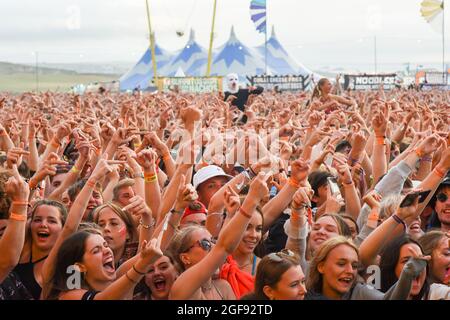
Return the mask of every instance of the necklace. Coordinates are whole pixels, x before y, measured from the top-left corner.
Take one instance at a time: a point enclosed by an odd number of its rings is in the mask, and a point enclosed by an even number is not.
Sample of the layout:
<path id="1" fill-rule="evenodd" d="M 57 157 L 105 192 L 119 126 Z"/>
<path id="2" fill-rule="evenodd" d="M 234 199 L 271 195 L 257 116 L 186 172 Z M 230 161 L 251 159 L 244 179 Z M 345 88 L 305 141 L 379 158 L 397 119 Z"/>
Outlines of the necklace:
<path id="1" fill-rule="evenodd" d="M 251 257 L 250 258 L 250 262 L 245 263 L 242 265 L 238 264 L 239 269 L 241 269 L 245 268 L 245 267 L 250 265 L 250 263 L 251 265 L 253 261 Z"/>

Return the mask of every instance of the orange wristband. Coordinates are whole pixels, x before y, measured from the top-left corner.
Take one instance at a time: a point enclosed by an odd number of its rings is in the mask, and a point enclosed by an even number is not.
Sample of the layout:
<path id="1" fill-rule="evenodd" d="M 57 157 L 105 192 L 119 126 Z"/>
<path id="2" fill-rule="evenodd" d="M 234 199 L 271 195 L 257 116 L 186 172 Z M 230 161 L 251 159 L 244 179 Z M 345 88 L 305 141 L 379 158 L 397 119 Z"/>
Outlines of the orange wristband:
<path id="1" fill-rule="evenodd" d="M 438 167 L 436 167 L 435 166 L 434 171 L 436 174 L 437 175 L 441 178 L 444 178 L 446 174 L 445 172 L 438 169 Z"/>
<path id="2" fill-rule="evenodd" d="M 290 219 L 294 221 L 298 221 L 300 217 L 300 214 L 292 212 L 296 210 L 292 210 L 290 217 Z"/>
<path id="3" fill-rule="evenodd" d="M 26 221 L 27 219 L 27 215 L 25 214 L 19 214 L 12 212 L 11 211 L 9 218 L 10 219 L 17 221 Z"/>
<path id="4" fill-rule="evenodd" d="M 95 188 L 97 183 L 96 181 L 88 180 L 86 183 L 86 185 L 92 188 Z"/>
<path id="5" fill-rule="evenodd" d="M 245 217 L 249 219 L 253 218 L 251 217 L 253 216 L 249 214 L 242 209 L 242 207 L 240 207 L 239 210 L 240 213 Z"/>
<path id="6" fill-rule="evenodd" d="M 300 183 L 293 178 L 291 176 L 288 180 L 288 184 L 293 187 L 298 189 L 299 188 L 301 187 Z"/>
<path id="7" fill-rule="evenodd" d="M 28 202 L 26 201 L 12 201 L 12 203 L 10 204 L 17 206 L 28 206 Z"/>
<path id="8" fill-rule="evenodd" d="M 52 147 L 57 148 L 59 148 L 61 144 L 60 142 L 55 139 L 52 139 L 51 143 L 50 143 Z"/>
<path id="9" fill-rule="evenodd" d="M 377 136 L 376 140 L 377 138 L 377 145 L 380 146 L 385 146 L 386 144 L 386 140 L 383 140 L 385 139 L 380 137 L 379 139 Z"/>
<path id="10" fill-rule="evenodd" d="M 422 151 L 423 150 L 420 150 L 419 148 L 415 150 L 416 155 L 420 158 L 422 158 L 424 155 Z"/>
<path id="11" fill-rule="evenodd" d="M 34 183 L 34 180 L 30 180 L 29 183 L 29 187 L 31 190 L 36 188 L 37 184 L 38 183 Z"/>

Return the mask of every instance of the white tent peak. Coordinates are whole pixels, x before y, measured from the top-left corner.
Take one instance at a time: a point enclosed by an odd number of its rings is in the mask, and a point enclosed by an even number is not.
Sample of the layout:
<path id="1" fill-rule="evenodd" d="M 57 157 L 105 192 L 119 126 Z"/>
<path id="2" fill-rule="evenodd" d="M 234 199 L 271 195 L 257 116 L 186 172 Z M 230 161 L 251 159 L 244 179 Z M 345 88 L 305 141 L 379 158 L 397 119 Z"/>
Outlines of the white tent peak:
<path id="1" fill-rule="evenodd" d="M 188 44 L 191 44 L 195 42 L 195 31 L 191 28 L 189 37 Z"/>
<path id="2" fill-rule="evenodd" d="M 277 38 L 276 35 L 275 31 L 275 27 L 273 24 L 271 31 L 271 38 L 277 39 L 275 38 Z"/>
<path id="3" fill-rule="evenodd" d="M 239 43 L 240 42 L 237 37 L 235 33 L 234 26 L 232 25 L 229 38 L 228 43 L 231 44 Z"/>
<path id="4" fill-rule="evenodd" d="M 175 74 L 175 77 L 185 77 L 185 74 L 181 66 L 179 66 Z"/>

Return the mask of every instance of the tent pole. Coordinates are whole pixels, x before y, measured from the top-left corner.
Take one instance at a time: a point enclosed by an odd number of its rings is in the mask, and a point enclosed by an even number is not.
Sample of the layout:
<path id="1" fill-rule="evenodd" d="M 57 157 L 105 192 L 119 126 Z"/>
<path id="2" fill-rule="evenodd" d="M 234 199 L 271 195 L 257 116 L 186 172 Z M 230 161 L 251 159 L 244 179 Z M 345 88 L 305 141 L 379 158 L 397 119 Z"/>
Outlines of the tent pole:
<path id="1" fill-rule="evenodd" d="M 265 75 L 267 75 L 267 21 L 266 19 L 266 23 L 265 38 Z M 266 18 L 267 20 L 267 15 Z"/>
<path id="2" fill-rule="evenodd" d="M 211 70 L 212 54 L 212 50 L 214 33 L 215 19 L 216 14 L 216 10 L 217 0 L 214 0 L 213 16 L 212 20 L 212 24 L 210 38 L 209 48 L 208 57 L 208 61 L 206 75 L 208 78 L 210 75 Z"/>
<path id="3" fill-rule="evenodd" d="M 150 12 L 148 2 L 148 0 L 146 0 L 147 17 L 149 33 L 150 37 L 150 45 L 152 61 L 153 71 L 154 84 L 156 87 L 158 78 L 157 73 L 157 67 L 155 53 L 155 42 L 154 33 L 152 32 L 151 23 Z"/>
<path id="4" fill-rule="evenodd" d="M 445 67 L 445 4 L 445 0 L 443 0 L 442 3 L 442 11 L 443 9 L 442 15 L 443 13 L 442 22 L 442 56 L 443 80 L 443 84 L 446 84 L 445 79 L 446 81 L 446 77 L 447 71 Z"/>

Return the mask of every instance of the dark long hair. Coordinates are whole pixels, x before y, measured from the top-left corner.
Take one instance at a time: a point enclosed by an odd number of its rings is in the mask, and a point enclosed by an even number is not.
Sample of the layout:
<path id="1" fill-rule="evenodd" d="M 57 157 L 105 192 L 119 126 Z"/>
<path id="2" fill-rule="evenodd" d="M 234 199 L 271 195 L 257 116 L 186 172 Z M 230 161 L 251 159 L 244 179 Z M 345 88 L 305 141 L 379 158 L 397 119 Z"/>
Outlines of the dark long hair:
<path id="1" fill-rule="evenodd" d="M 407 244 L 416 244 L 420 248 L 423 254 L 423 249 L 419 243 L 406 235 L 403 235 L 396 238 L 392 241 L 388 243 L 384 249 L 381 254 L 380 264 L 381 278 L 381 291 L 386 292 L 399 280 L 395 273 L 395 269 L 399 259 L 400 255 L 400 251 L 403 246 Z M 413 297 L 413 300 L 419 300 L 428 295 L 429 289 L 429 284 L 428 280 L 426 280 L 420 291 L 418 295 Z M 428 273 L 428 266 L 427 268 L 427 275 Z"/>
<path id="2" fill-rule="evenodd" d="M 95 234 L 101 235 L 101 233 L 97 232 L 93 229 L 85 229 L 87 230 L 80 231 L 73 234 L 62 243 L 57 254 L 55 265 L 54 273 L 52 278 L 48 284 L 48 290 L 44 290 L 49 293 L 44 295 L 44 299 L 49 299 L 51 300 L 58 299 L 59 295 L 64 292 L 69 291 L 68 284 L 69 277 L 73 276 L 73 272 L 68 272 L 68 268 L 82 261 L 86 250 L 86 242 L 89 237 Z M 85 280 L 83 276 L 81 276 L 80 284 L 82 289 L 91 289 L 89 285 Z"/>
<path id="3" fill-rule="evenodd" d="M 321 88 L 325 82 L 326 81 L 329 79 L 325 78 L 321 78 L 315 86 L 312 93 L 311 97 L 308 101 L 306 105 L 306 106 L 310 106 L 314 99 L 319 97 L 322 95 Z"/>

